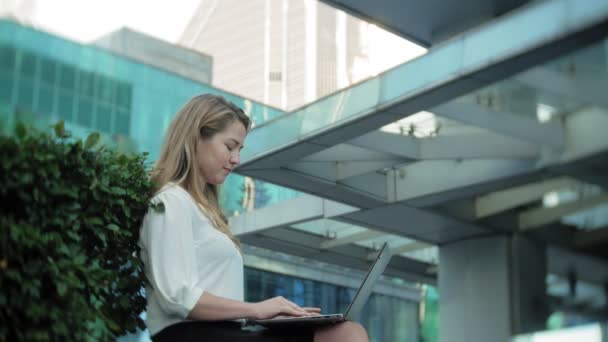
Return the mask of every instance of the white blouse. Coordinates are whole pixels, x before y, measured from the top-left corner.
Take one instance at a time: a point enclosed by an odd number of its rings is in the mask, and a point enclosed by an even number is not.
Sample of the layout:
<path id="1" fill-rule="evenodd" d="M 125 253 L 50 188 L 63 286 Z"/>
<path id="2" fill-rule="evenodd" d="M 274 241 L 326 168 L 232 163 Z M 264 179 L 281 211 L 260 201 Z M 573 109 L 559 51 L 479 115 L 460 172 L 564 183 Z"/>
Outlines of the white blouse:
<path id="1" fill-rule="evenodd" d="M 144 272 L 151 284 L 146 286 L 147 304 L 147 315 L 146 324 L 152 336 L 168 326 L 186 320 L 188 315 L 202 295 L 206 291 L 214 295 L 236 300 L 243 301 L 244 294 L 243 263 L 242 255 L 228 236 L 214 228 L 189 194 L 182 188 L 174 184 L 168 184 L 152 198 L 152 203 L 163 202 L 165 212 L 157 212 L 151 209 L 145 215 L 140 233 L 141 258 L 144 264 Z"/>

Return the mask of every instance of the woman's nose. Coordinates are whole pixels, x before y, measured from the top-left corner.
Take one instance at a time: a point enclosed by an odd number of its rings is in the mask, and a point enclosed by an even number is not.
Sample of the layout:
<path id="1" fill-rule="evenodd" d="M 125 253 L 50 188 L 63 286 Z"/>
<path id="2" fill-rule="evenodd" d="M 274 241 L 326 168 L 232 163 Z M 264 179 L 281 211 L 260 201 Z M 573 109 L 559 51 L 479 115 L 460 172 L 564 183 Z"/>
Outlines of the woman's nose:
<path id="1" fill-rule="evenodd" d="M 231 163 L 235 165 L 241 164 L 240 163 L 240 151 L 236 151 L 238 152 L 232 154 L 230 160 Z"/>

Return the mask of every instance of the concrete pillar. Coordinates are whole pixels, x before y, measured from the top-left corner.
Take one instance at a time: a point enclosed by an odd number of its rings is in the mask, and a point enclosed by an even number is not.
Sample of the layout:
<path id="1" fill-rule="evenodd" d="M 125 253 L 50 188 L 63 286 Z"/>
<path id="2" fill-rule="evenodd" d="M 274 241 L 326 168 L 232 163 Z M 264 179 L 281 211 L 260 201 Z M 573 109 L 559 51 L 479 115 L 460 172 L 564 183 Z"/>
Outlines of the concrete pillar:
<path id="1" fill-rule="evenodd" d="M 544 330 L 547 313 L 545 303 L 546 256 L 544 247 L 521 236 L 496 236 L 475 238 L 440 246 L 439 288 L 440 298 L 440 342 L 468 342 L 509 341 L 513 335 L 534 331 Z"/>

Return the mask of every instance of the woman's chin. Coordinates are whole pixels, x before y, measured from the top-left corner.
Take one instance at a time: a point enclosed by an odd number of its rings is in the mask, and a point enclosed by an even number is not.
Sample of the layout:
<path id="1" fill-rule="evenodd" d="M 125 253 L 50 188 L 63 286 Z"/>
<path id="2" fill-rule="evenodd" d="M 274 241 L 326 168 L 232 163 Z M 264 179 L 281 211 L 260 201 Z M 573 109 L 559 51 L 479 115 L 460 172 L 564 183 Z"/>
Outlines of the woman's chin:
<path id="1" fill-rule="evenodd" d="M 226 178 L 226 176 L 220 176 L 216 178 L 209 182 L 210 183 L 215 185 L 219 185 L 223 184 Z"/>

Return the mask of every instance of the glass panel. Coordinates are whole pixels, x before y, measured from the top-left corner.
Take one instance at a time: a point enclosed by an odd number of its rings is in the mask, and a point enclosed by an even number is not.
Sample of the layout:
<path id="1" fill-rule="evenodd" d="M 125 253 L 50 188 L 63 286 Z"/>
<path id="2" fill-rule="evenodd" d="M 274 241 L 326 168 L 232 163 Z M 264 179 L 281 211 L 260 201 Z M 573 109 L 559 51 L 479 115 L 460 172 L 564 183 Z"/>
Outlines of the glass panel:
<path id="1" fill-rule="evenodd" d="M 33 79 L 35 77 L 36 67 L 36 56 L 28 52 L 22 51 L 21 56 L 20 71 L 22 76 L 25 76 Z"/>
<path id="2" fill-rule="evenodd" d="M 277 120 L 274 129 L 278 124 L 281 128 L 286 127 L 297 129 L 291 137 L 297 137 L 309 133 L 327 125 L 335 121 L 342 116 L 342 106 L 344 95 L 342 92 L 326 97 L 318 101 L 303 108 L 303 110 L 299 111 L 294 114 L 286 117 L 292 120 Z M 288 123 L 280 121 L 292 121 L 297 125 L 285 125 Z M 288 136 L 287 140 L 291 140 Z"/>
<path id="3" fill-rule="evenodd" d="M 381 103 L 392 101 L 407 95 L 411 95 L 416 91 L 420 91 L 432 84 L 455 76 L 462 72 L 461 67 L 464 46 L 461 42 L 456 41 L 451 44 L 440 46 L 430 51 L 425 55 L 386 72 L 381 77 L 382 86 Z"/>
<path id="4" fill-rule="evenodd" d="M 250 157 L 269 150 L 274 147 L 279 147 L 293 140 L 297 137 L 301 127 L 300 121 L 303 115 L 301 111 L 291 114 L 284 118 L 280 118 L 250 132 L 247 139 L 245 148 L 243 150 L 241 155 L 243 160 L 249 159 Z"/>
<path id="5" fill-rule="evenodd" d="M 13 85 L 13 81 L 11 77 L 9 77 L 2 73 L 0 73 L 0 102 L 8 103 L 12 103 L 12 98 L 14 86 Z"/>
<path id="6" fill-rule="evenodd" d="M 65 64 L 59 64 L 60 86 L 64 89 L 71 91 L 75 89 L 76 85 L 76 72 L 73 66 Z"/>
<path id="7" fill-rule="evenodd" d="M 608 82 L 608 50 L 604 47 L 608 41 L 604 41 L 523 72 L 505 80 L 487 86 L 454 100 L 484 107 L 492 111 L 513 114 L 528 117 L 540 122 L 544 122 L 579 112 L 590 106 L 607 107 L 601 88 Z"/>
<path id="8" fill-rule="evenodd" d="M 343 109 L 342 111 L 344 115 L 340 118 L 336 117 L 335 119 L 339 119 L 353 115 L 362 113 L 376 106 L 378 103 L 380 95 L 381 85 L 380 78 L 376 77 L 367 81 L 354 86 L 345 90 L 345 95 Z"/>
<path id="9" fill-rule="evenodd" d="M 97 108 L 96 113 L 97 120 L 96 124 L 96 128 L 103 132 L 111 133 L 111 127 L 112 107 L 105 105 L 99 105 L 95 108 Z"/>
<path id="10" fill-rule="evenodd" d="M 96 75 L 96 93 L 95 97 L 99 100 L 105 101 L 109 104 L 113 102 L 114 98 L 115 86 L 115 82 L 107 77 L 100 75 Z"/>
<path id="11" fill-rule="evenodd" d="M 26 108 L 30 111 L 33 107 L 34 84 L 32 81 L 25 79 L 21 79 L 18 85 L 17 106 L 21 108 Z"/>
<path id="12" fill-rule="evenodd" d="M 116 114 L 115 119 L 115 127 L 114 131 L 121 134 L 128 135 L 130 131 L 130 113 L 126 111 L 119 110 Z"/>
<path id="13" fill-rule="evenodd" d="M 116 103 L 117 105 L 126 109 L 130 109 L 131 107 L 131 85 L 127 83 L 121 82 L 117 82 L 116 93 Z"/>
<path id="14" fill-rule="evenodd" d="M 56 61 L 51 59 L 40 57 L 40 66 L 41 70 L 40 79 L 49 85 L 54 86 L 56 78 Z"/>
<path id="15" fill-rule="evenodd" d="M 39 88 L 38 95 L 38 99 L 37 110 L 38 112 L 50 114 L 53 113 L 54 106 L 55 88 L 41 84 Z"/>
<path id="16" fill-rule="evenodd" d="M 66 121 L 73 121 L 73 108 L 74 96 L 70 93 L 65 92 L 63 91 L 59 91 L 58 98 L 58 102 L 57 111 L 60 118 Z"/>
<path id="17" fill-rule="evenodd" d="M 351 301 L 355 293 L 355 289 L 297 277 L 245 267 L 245 299 L 250 302 L 256 302 L 277 296 L 282 296 L 301 306 L 308 306 L 321 307 L 324 313 L 332 313 L 343 312 Z M 418 304 L 404 299 L 377 293 L 373 293 L 362 311 L 359 321 L 365 326 L 372 341 L 419 341 L 418 322 Z"/>
<path id="18" fill-rule="evenodd" d="M 15 68 L 16 62 L 16 51 L 13 47 L 5 45 L 0 45 L 0 70 L 12 73 Z"/>
<path id="19" fill-rule="evenodd" d="M 94 75 L 91 73 L 86 71 L 80 70 L 79 73 L 79 86 L 78 86 L 80 94 L 92 97 L 94 96 Z"/>
<path id="20" fill-rule="evenodd" d="M 89 98 L 85 97 L 80 97 L 78 101 L 78 106 L 76 122 L 80 125 L 91 128 L 93 127 L 93 108 L 94 110 L 93 102 Z"/>

